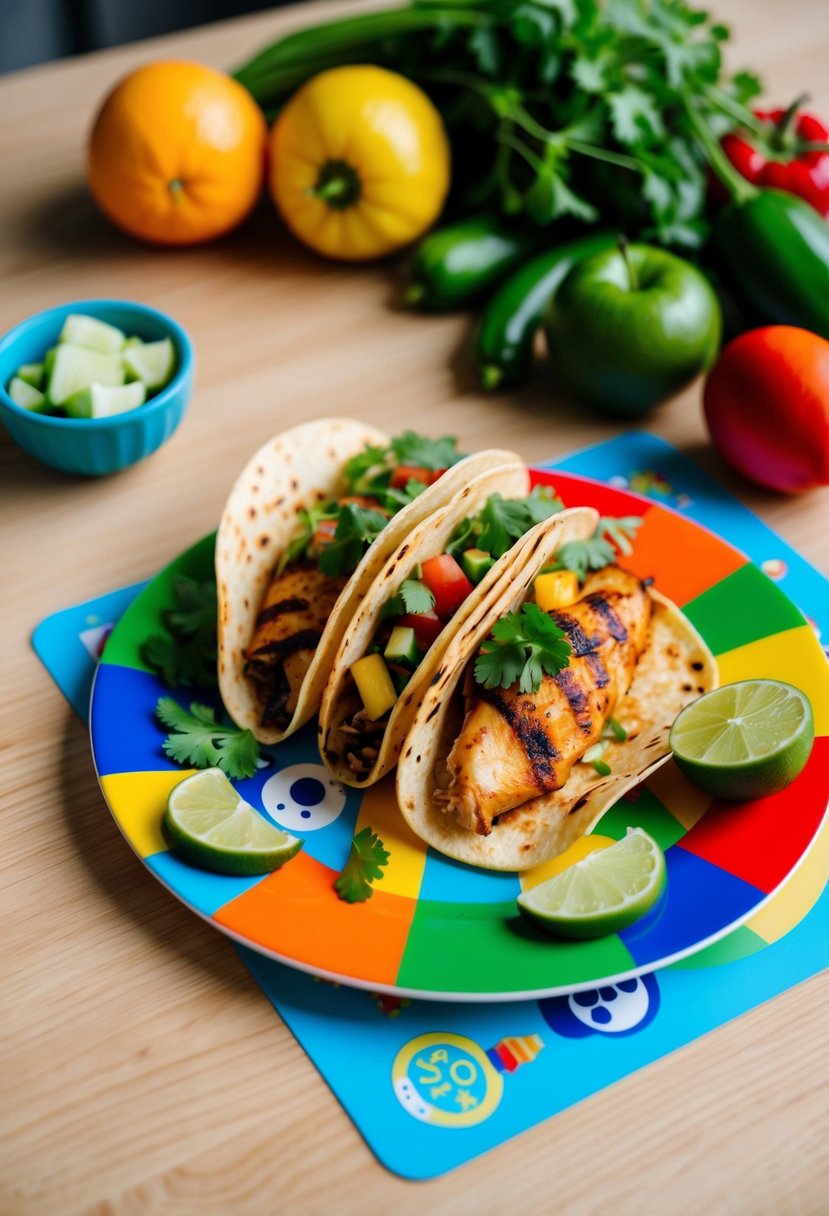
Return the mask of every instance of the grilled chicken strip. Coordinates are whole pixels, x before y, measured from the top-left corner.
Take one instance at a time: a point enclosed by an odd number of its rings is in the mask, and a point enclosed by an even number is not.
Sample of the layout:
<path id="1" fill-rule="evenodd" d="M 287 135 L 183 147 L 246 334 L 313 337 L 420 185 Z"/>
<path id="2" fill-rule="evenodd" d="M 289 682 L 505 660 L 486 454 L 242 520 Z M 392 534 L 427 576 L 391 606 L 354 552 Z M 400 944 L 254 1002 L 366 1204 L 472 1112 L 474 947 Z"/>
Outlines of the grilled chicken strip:
<path id="1" fill-rule="evenodd" d="M 291 566 L 272 580 L 258 617 L 252 639 L 245 653 L 246 674 L 259 685 L 262 703 L 261 724 L 281 729 L 288 724 L 296 705 L 299 689 L 331 612 L 346 581 L 345 577 L 331 577 L 321 572 L 313 562 Z"/>
<path id="2" fill-rule="evenodd" d="M 554 677 L 545 675 L 537 693 L 521 694 L 517 688 L 484 690 L 475 684 L 462 728 L 447 760 L 451 781 L 441 800 L 463 827 L 488 836 L 496 817 L 538 796 L 563 787 L 574 765 L 601 736 L 604 724 L 630 686 L 637 663 L 648 643 L 652 602 L 638 578 L 615 565 L 592 574 L 585 582 L 582 598 L 564 611 L 552 611 L 549 615 L 565 633 L 572 649 L 569 666 Z"/>

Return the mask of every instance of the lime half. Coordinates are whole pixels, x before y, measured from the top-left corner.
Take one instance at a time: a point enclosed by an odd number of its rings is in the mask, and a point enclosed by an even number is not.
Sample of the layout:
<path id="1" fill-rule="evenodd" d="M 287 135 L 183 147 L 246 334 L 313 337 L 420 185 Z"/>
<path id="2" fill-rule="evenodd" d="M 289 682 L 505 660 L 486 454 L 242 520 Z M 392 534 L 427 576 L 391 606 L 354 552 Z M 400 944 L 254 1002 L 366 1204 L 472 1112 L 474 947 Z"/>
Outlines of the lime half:
<path id="1" fill-rule="evenodd" d="M 682 710 L 674 722 L 670 735 L 670 745 L 678 768 L 696 785 L 713 796 L 731 800 L 749 800 L 776 793 L 792 782 L 807 764 L 814 738 L 814 720 L 810 701 L 799 689 L 786 683 L 768 679 L 755 679 L 725 685 L 702 696 Z"/>
<path id="2" fill-rule="evenodd" d="M 265 819 L 241 798 L 223 772 L 217 768 L 210 768 L 191 775 L 174 787 L 170 794 L 162 825 L 169 839 L 191 863 L 201 868 L 228 875 L 253 876 L 274 871 L 294 856 L 302 846 L 302 840 L 280 830 Z"/>
<path id="3" fill-rule="evenodd" d="M 608 847 L 591 853 L 559 874 L 521 894 L 517 900 L 520 911 L 544 930 L 557 936 L 582 939 L 599 937 L 617 932 L 638 920 L 654 905 L 665 885 L 666 867 L 662 850 L 649 834 L 639 828 L 629 828 L 625 837 Z"/>

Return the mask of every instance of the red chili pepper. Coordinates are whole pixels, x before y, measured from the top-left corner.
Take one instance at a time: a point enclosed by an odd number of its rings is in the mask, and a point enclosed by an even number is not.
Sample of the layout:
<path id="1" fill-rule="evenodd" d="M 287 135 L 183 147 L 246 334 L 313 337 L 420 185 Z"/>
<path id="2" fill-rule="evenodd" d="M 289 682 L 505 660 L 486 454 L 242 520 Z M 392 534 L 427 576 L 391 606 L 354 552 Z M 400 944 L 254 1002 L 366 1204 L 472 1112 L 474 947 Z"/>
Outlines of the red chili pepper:
<path id="1" fill-rule="evenodd" d="M 813 115 L 798 108 L 807 100 L 802 96 L 787 109 L 757 110 L 753 112 L 767 130 L 765 135 L 746 132 L 727 134 L 722 141 L 722 147 L 728 158 L 743 177 L 757 186 L 774 188 L 799 196 L 809 203 L 824 217 L 829 216 L 829 128 Z M 721 190 L 715 189 L 718 198 Z"/>

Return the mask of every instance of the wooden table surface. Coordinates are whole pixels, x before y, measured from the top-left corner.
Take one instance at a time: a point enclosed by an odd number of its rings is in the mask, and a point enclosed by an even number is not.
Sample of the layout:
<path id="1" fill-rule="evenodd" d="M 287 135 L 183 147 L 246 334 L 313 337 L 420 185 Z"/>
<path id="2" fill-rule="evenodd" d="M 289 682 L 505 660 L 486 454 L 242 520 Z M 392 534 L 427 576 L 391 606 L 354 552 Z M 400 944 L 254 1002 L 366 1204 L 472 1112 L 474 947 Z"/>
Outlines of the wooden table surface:
<path id="1" fill-rule="evenodd" d="M 231 483 L 255 446 L 294 421 L 332 413 L 361 417 L 385 427 L 457 432 L 465 448 L 509 444 L 528 458 L 553 456 L 614 434 L 614 426 L 553 397 L 543 378 L 522 394 L 487 398 L 475 390 L 462 349 L 469 328 L 465 318 L 414 318 L 390 307 L 395 282 L 388 268 L 346 269 L 319 262 L 288 241 L 268 204 L 239 232 L 210 248 L 178 252 L 142 248 L 110 228 L 95 211 L 84 186 L 84 139 L 98 101 L 125 69 L 164 54 L 232 67 L 281 29 L 342 7 L 308 4 L 9 76 L 0 81 L 2 331 L 35 310 L 81 296 L 125 296 L 163 307 L 182 321 L 196 343 L 196 394 L 180 432 L 155 457 L 117 478 L 73 480 L 35 464 L 0 435 L 0 551 L 3 561 L 2 712 L 2 1057 L 0 1067 L 0 1209 L 4 1213 L 319 1213 L 520 1212 L 603 1213 L 815 1214 L 829 1212 L 829 976 L 818 977 L 440 1180 L 413 1185 L 382 1168 L 239 960 L 230 943 L 173 899 L 134 858 L 102 802 L 86 736 L 29 648 L 32 626 L 58 608 L 150 575 L 214 525 Z M 829 114 L 829 10 L 813 1 L 720 0 L 717 11 L 736 31 L 733 61 L 762 67 L 770 97 L 784 102 L 808 88 L 817 109 Z M 783 500 L 729 476 L 706 445 L 697 384 L 653 415 L 651 427 L 697 460 L 818 566 L 829 567 L 828 494 Z"/>

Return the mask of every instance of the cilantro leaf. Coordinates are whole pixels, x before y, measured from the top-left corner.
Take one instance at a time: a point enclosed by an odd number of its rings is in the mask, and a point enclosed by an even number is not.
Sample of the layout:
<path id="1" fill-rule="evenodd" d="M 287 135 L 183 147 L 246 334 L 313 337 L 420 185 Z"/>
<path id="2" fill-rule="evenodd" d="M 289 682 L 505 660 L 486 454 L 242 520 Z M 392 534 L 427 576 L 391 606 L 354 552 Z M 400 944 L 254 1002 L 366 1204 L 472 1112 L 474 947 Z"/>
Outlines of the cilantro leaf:
<path id="1" fill-rule="evenodd" d="M 192 702 L 188 711 L 171 697 L 161 697 L 157 703 L 155 712 L 158 719 L 170 732 L 163 744 L 164 753 L 178 763 L 199 768 L 219 767 L 230 778 L 240 779 L 252 776 L 256 772 L 259 755 L 258 744 L 251 731 L 216 722 L 215 712 L 210 706 Z"/>
<path id="2" fill-rule="evenodd" d="M 217 604 L 216 589 L 214 581 L 198 582 L 184 575 L 173 581 L 172 592 L 174 604 L 162 613 L 162 620 L 169 634 L 153 634 L 144 641 L 141 648 L 141 657 L 163 680 L 169 687 L 187 686 L 205 688 L 216 687 L 216 638 Z"/>
<path id="3" fill-rule="evenodd" d="M 601 569 L 615 562 L 619 553 L 628 556 L 632 551 L 631 541 L 642 522 L 641 517 L 600 517 L 593 536 L 583 541 L 570 541 L 558 548 L 552 569 L 566 569 L 577 572 L 580 582 L 584 581 L 588 571 Z"/>
<path id="4" fill-rule="evenodd" d="M 291 564 L 302 560 L 307 556 L 313 540 L 322 521 L 338 519 L 340 508 L 336 502 L 324 501 L 307 508 L 300 508 L 298 512 L 298 527 L 297 531 L 281 554 L 275 573 L 280 574 Z"/>
<path id="5" fill-rule="evenodd" d="M 387 524 L 387 517 L 378 511 L 349 503 L 340 508 L 333 540 L 321 547 L 317 557 L 319 569 L 330 576 L 353 573 L 367 549 Z"/>
<path id="6" fill-rule="evenodd" d="M 497 559 L 509 550 L 513 544 L 536 524 L 562 510 L 563 505 L 550 487 L 538 486 L 527 497 L 519 499 L 503 499 L 500 494 L 492 494 L 478 514 L 463 521 L 456 530 L 447 547 L 447 551 L 455 557 L 467 548 L 474 547 L 484 550 Z"/>
<path id="7" fill-rule="evenodd" d="M 372 474 L 385 473 L 388 468 L 387 453 L 384 448 L 372 445 L 367 445 L 364 449 L 348 460 L 343 473 L 352 493 L 359 494 L 365 494 L 370 492 Z"/>
<path id="8" fill-rule="evenodd" d="M 380 493 L 380 496 L 383 506 L 395 512 L 406 506 L 428 488 L 425 482 L 414 479 L 409 479 L 403 488 L 390 486 Z"/>
<path id="9" fill-rule="evenodd" d="M 408 579 L 401 584 L 398 593 L 403 603 L 405 612 L 415 614 L 427 613 L 434 607 L 435 599 L 434 595 L 424 583 L 418 580 Z"/>
<path id="10" fill-rule="evenodd" d="M 353 837 L 348 858 L 344 868 L 334 882 L 334 888 L 340 898 L 349 903 L 363 902 L 369 899 L 373 893 L 372 884 L 375 880 L 382 880 L 383 871 L 389 860 L 389 853 L 383 848 L 383 842 L 372 830 L 370 826 L 366 826 Z"/>
<path id="11" fill-rule="evenodd" d="M 523 605 L 519 611 L 507 614 L 493 625 L 491 638 L 486 641 L 476 661 L 474 671 L 476 680 L 488 689 L 499 687 L 509 688 L 517 682 L 521 693 L 536 692 L 540 688 L 544 673 L 553 676 L 569 665 L 571 648 L 563 630 L 558 627 L 547 613 L 531 601 Z"/>
<path id="12" fill-rule="evenodd" d="M 447 436 L 434 440 L 411 431 L 407 431 L 402 435 L 391 440 L 391 448 L 398 464 L 432 470 L 448 468 L 455 464 L 462 458 L 457 449 L 455 437 Z"/>

